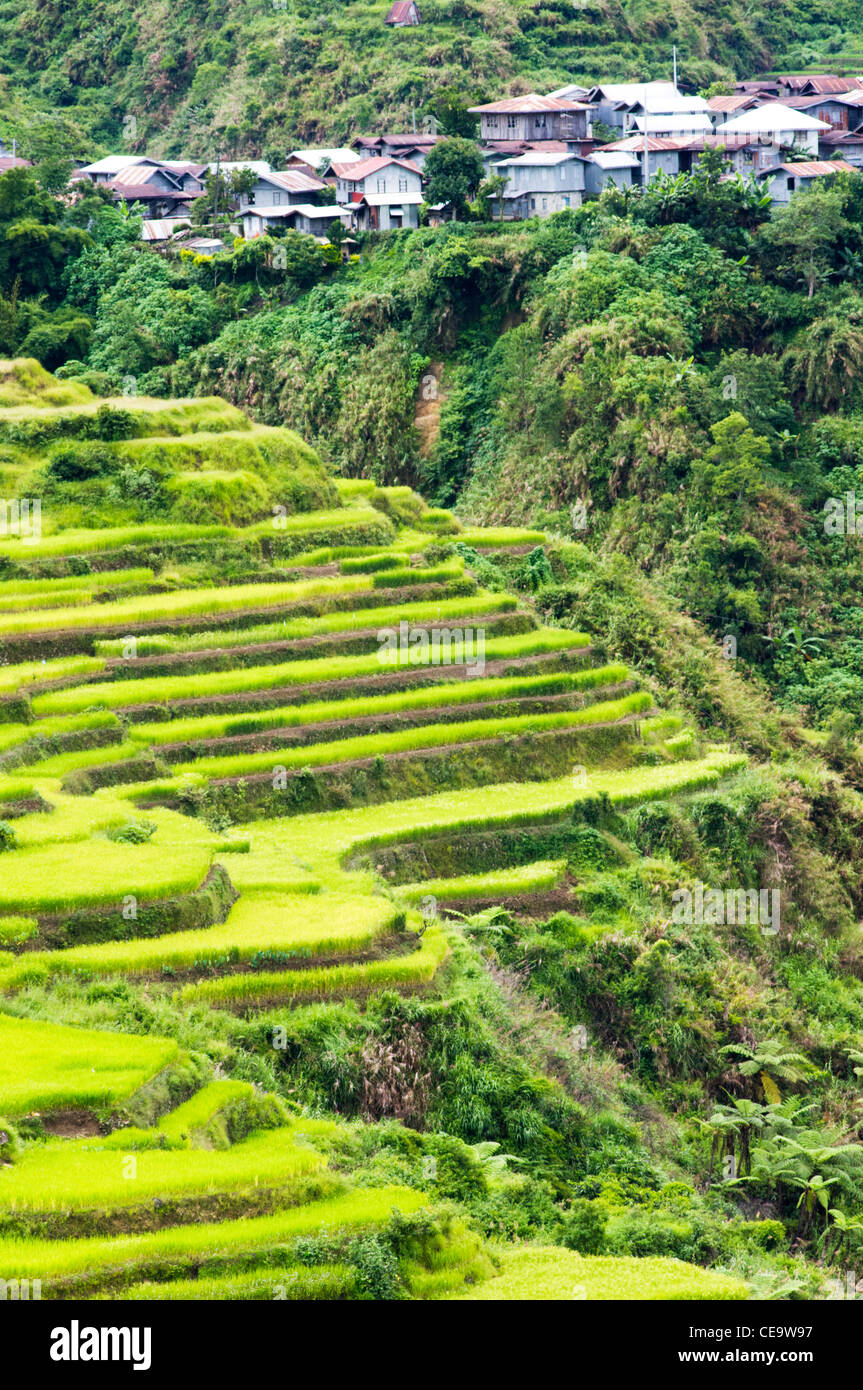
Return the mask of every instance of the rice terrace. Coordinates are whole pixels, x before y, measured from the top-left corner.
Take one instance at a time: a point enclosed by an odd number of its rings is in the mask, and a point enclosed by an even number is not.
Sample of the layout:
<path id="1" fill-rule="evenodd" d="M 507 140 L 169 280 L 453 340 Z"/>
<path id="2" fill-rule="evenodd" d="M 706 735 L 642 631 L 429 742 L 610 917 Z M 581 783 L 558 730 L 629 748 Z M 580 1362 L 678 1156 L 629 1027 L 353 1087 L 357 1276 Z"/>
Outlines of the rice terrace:
<path id="1" fill-rule="evenodd" d="M 729 1174 L 745 1179 L 766 1113 L 787 1144 L 811 1141 L 793 1082 L 816 1067 L 742 1042 L 721 1064 L 737 1076 L 730 1105 L 717 1088 L 697 1121 L 698 1069 L 783 944 L 754 918 L 737 922 L 749 956 L 671 910 L 671 893 L 697 876 L 663 847 L 662 824 L 710 822 L 730 785 L 728 807 L 756 796 L 744 751 L 701 736 L 676 709 L 662 709 L 609 638 L 539 617 L 530 579 L 593 584 L 588 553 L 579 543 L 516 527 L 468 528 L 409 489 L 336 476 L 291 430 L 261 425 L 219 398 L 104 400 L 22 358 L 0 365 L 0 453 L 6 494 L 44 502 L 8 518 L 0 545 L 0 1274 L 7 1297 L 104 1300 L 745 1300 L 767 1290 L 817 1289 L 826 1277 L 769 1201 L 742 1204 Z M 105 524 L 112 478 L 133 466 L 156 475 L 172 509 L 157 523 Z M 703 994 L 711 968 L 730 983 L 690 1037 L 670 981 Z M 860 1183 L 856 1145 L 822 1160 L 833 1182 Z M 676 1107 L 662 1111 L 654 1088 L 676 1075 Z"/>

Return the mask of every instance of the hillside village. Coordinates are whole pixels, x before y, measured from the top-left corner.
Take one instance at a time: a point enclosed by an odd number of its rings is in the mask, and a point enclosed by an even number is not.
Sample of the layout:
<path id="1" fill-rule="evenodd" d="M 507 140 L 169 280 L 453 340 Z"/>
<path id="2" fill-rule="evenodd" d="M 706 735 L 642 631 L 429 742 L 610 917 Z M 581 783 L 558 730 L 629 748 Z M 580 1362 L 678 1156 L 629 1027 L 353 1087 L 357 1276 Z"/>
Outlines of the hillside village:
<path id="1" fill-rule="evenodd" d="M 736 82 L 733 91 L 707 97 L 684 92 L 672 81 L 568 85 L 546 94 L 518 95 L 467 108 L 479 127 L 476 145 L 484 165 L 486 205 L 494 220 L 540 219 L 598 196 L 610 185 L 625 189 L 691 171 L 708 151 L 720 151 L 729 176 L 755 180 L 776 206 L 787 203 L 794 193 L 834 174 L 863 169 L 863 76 L 785 75 Z M 425 166 L 431 149 L 448 138 L 428 116 L 419 131 L 356 136 L 348 146 L 300 148 L 288 152 L 281 170 L 260 159 L 205 163 L 126 153 L 109 155 L 75 169 L 70 184 L 98 184 L 113 201 L 143 214 L 143 240 L 159 248 L 177 242 L 202 255 L 223 249 L 229 234 L 247 240 L 294 230 L 328 242 L 337 224 L 343 255 L 356 248 L 353 233 L 382 232 L 444 221 L 456 214 L 450 204 L 429 202 Z M 207 193 L 208 181 L 215 173 L 230 190 L 223 208 L 214 207 L 209 223 L 194 216 L 195 203 Z M 0 150 L 2 168 L 27 162 Z"/>

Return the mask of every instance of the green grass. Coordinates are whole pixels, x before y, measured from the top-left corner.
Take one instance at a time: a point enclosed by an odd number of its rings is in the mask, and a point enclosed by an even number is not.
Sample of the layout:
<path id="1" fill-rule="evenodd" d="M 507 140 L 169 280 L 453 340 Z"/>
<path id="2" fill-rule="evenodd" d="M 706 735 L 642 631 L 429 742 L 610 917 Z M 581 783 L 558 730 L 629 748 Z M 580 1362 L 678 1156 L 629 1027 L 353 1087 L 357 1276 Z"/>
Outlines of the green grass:
<path id="1" fill-rule="evenodd" d="M 456 1296 L 461 1301 L 571 1301 L 575 1299 L 632 1301 L 743 1300 L 748 1296 L 747 1286 L 738 1279 L 667 1257 L 625 1257 L 585 1256 L 554 1246 L 528 1246 L 511 1248 L 500 1246 L 497 1251 L 502 1268 L 498 1276 Z"/>
<path id="2" fill-rule="evenodd" d="M 102 1107 L 123 1102 L 178 1056 L 178 1045 L 173 1040 L 150 1036 L 146 1037 L 58 1025 L 0 1014 L 0 1113 L 11 1116 L 68 1107 Z"/>
<path id="3" fill-rule="evenodd" d="M 159 1134 L 164 1136 L 169 1143 L 176 1146 L 184 1146 L 197 1137 L 196 1132 L 204 1129 L 212 1119 L 228 1106 L 238 1101 L 251 1100 L 256 1094 L 251 1083 L 232 1080 L 217 1080 L 204 1085 L 188 1100 L 161 1118 L 156 1128 Z"/>
<path id="4" fill-rule="evenodd" d="M 293 971 L 242 973 L 186 985 L 179 996 L 185 1002 L 206 1001 L 215 1004 L 252 1005 L 260 1000 L 325 997 L 429 983 L 448 954 L 447 938 L 440 928 L 430 927 L 422 937 L 420 948 L 408 955 L 394 956 L 366 963 L 346 964 Z"/>
<path id="5" fill-rule="evenodd" d="M 138 703 L 164 703 L 168 701 L 259 690 L 384 674 L 395 669 L 417 669 L 417 663 L 399 658 L 397 663 L 384 662 L 378 652 L 356 656 L 335 656 L 185 676 L 132 679 L 101 685 L 82 686 L 45 693 L 32 699 L 36 714 L 70 713 L 96 706 L 116 708 Z M 540 629 L 528 633 L 489 639 L 485 644 L 485 661 L 514 659 L 541 654 L 579 650 L 589 645 L 589 639 L 583 634 L 557 629 Z"/>
<path id="6" fill-rule="evenodd" d="M 419 1210 L 426 1202 L 425 1195 L 410 1188 L 394 1186 L 359 1190 L 264 1217 L 211 1224 L 174 1227 L 139 1235 L 61 1241 L 0 1239 L 0 1278 L 42 1278 L 44 1297 L 60 1291 L 64 1279 L 98 1273 L 129 1281 L 137 1274 L 160 1265 L 230 1258 L 259 1251 L 270 1253 L 273 1248 L 306 1235 L 332 1233 L 386 1223 L 395 1208 L 406 1214 Z"/>
<path id="7" fill-rule="evenodd" d="M 452 746 L 471 741 L 586 726 L 617 721 L 651 707 L 653 697 L 647 692 L 634 692 L 617 700 L 596 703 L 579 709 L 549 713 L 498 717 L 492 722 L 480 719 L 461 723 L 441 723 L 382 733 L 372 733 L 346 739 L 261 752 L 202 758 L 175 766 L 177 775 L 195 773 L 212 778 L 250 775 L 271 770 L 276 766 L 291 768 L 314 766 L 440 746 Z"/>

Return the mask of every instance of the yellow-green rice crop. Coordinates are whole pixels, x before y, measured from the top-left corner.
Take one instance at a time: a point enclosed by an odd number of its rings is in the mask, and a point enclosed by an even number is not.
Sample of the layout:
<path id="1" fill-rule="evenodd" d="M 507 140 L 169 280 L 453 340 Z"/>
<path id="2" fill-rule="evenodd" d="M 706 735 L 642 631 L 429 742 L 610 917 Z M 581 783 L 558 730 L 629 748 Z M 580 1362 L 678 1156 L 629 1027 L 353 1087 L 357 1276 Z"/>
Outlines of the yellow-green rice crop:
<path id="1" fill-rule="evenodd" d="M 106 839 L 92 839 L 76 844 L 74 853 L 70 854 L 68 845 L 62 842 L 5 855 L 0 887 L 0 913 L 20 911 L 42 913 L 69 911 L 89 905 L 110 904 L 120 906 L 127 895 L 133 895 L 142 902 L 165 899 L 197 888 L 206 875 L 210 860 L 209 851 L 200 845 L 173 844 L 169 855 L 158 839 L 142 844 L 117 843 Z"/>
<path id="2" fill-rule="evenodd" d="M 439 927 L 430 927 L 422 937 L 419 949 L 407 955 L 397 955 L 361 964 L 348 963 L 307 969 L 233 974 L 184 986 L 180 997 L 185 1001 L 206 1000 L 215 1004 L 253 1004 L 259 1000 L 309 998 L 377 989 L 396 988 L 401 985 L 414 986 L 431 981 L 448 954 L 446 934 Z"/>
<path id="3" fill-rule="evenodd" d="M 0 1112 L 9 1116 L 59 1108 L 103 1106 L 124 1101 L 178 1056 L 178 1046 L 173 1040 L 150 1036 L 146 1037 L 65 1026 L 0 1014 Z"/>
<path id="4" fill-rule="evenodd" d="M 493 721 L 475 720 L 462 723 L 441 723 L 302 746 L 218 757 L 207 757 L 175 766 L 178 777 L 191 771 L 213 778 L 238 776 L 271 770 L 276 765 L 292 768 L 319 765 L 438 746 L 447 746 L 488 738 L 572 728 L 619 720 L 650 707 L 653 700 L 649 692 L 634 692 L 617 700 L 599 703 L 577 709 L 550 713 L 499 717 Z"/>
<path id="5" fill-rule="evenodd" d="M 738 1279 L 667 1257 L 632 1257 L 584 1256 L 555 1246 L 498 1246 L 497 1254 L 502 1267 L 499 1275 L 457 1296 L 461 1301 L 505 1301 L 640 1300 L 742 1300 L 748 1297 L 747 1285 Z"/>
<path id="6" fill-rule="evenodd" d="M 326 1159 L 307 1144 L 299 1143 L 291 1128 L 267 1130 L 225 1150 L 193 1148 L 173 1149 L 146 1148 L 129 1155 L 114 1147 L 101 1148 L 97 1138 L 74 1141 L 59 1141 L 28 1148 L 0 1183 L 0 1213 L 35 1212 L 96 1208 L 104 1210 L 138 1205 L 152 1200 L 230 1191 L 261 1186 L 288 1186 L 290 1180 L 323 1169 Z"/>
<path id="7" fill-rule="evenodd" d="M 137 639 L 137 655 L 146 655 L 223 648 L 368 629 L 376 630 L 408 620 L 415 626 L 451 618 L 468 618 L 472 616 L 513 611 L 518 606 L 515 597 L 481 592 L 450 598 L 408 601 L 400 604 L 374 608 L 360 607 L 352 612 L 338 611 L 315 617 L 288 617 L 264 624 L 241 628 L 225 628 L 182 634 L 169 633 L 146 635 Z M 97 640 L 95 648 L 100 656 L 121 656 L 124 638 Z"/>
<path id="8" fill-rule="evenodd" d="M 386 1223 L 394 1208 L 406 1214 L 419 1210 L 428 1202 L 424 1194 L 410 1188 L 393 1186 L 355 1190 L 323 1201 L 311 1203 L 269 1216 L 211 1224 L 170 1227 L 144 1234 L 69 1240 L 0 1239 L 0 1278 L 42 1278 L 43 1297 L 52 1295 L 61 1281 L 86 1273 L 115 1273 L 131 1279 L 135 1273 L 166 1261 L 196 1263 L 204 1256 L 208 1261 L 259 1251 L 267 1251 L 305 1235 L 330 1233 Z"/>
<path id="9" fill-rule="evenodd" d="M 158 937 L 94 943 L 28 955 L 0 970 L 0 988 L 13 990 L 35 978 L 80 970 L 101 975 L 116 973 L 137 974 L 170 970 L 184 970 L 209 964 L 247 965 L 263 952 L 298 958 L 346 954 L 362 949 L 395 928 L 401 917 L 397 906 L 385 898 L 333 894 L 319 896 L 256 894 L 246 894 L 235 904 L 226 921 L 211 927 L 166 934 Z M 299 971 L 303 975 L 317 972 Z"/>
<path id="10" fill-rule="evenodd" d="M 628 669 L 620 664 L 574 671 L 526 676 L 475 678 L 392 692 L 384 695 L 338 698 L 338 686 L 334 690 L 332 699 L 278 707 L 254 713 L 202 716 L 130 726 L 128 735 L 131 740 L 145 744 L 169 743 L 232 736 L 312 723 L 336 721 L 395 712 L 574 692 L 619 683 L 628 677 Z"/>
<path id="11" fill-rule="evenodd" d="M 377 652 L 365 655 L 320 658 L 183 676 L 134 679 L 48 692 L 33 698 L 33 708 L 37 714 L 68 713 L 94 706 L 115 708 L 138 703 L 164 703 L 168 701 L 273 688 L 386 674 L 397 669 L 420 669 L 415 661 L 408 660 L 408 653 L 394 665 L 383 661 Z M 507 637 L 492 637 L 485 644 L 485 660 L 490 661 L 577 650 L 589 646 L 589 639 L 583 634 L 560 629 L 540 629 Z"/>
<path id="12" fill-rule="evenodd" d="M 145 623 L 215 612 L 232 612 L 277 606 L 320 595 L 360 591 L 369 587 L 365 576 L 339 576 L 313 578 L 294 583 L 284 582 L 236 585 L 201 589 L 185 589 L 164 593 L 143 595 L 88 607 L 85 611 L 60 607 L 41 611 L 36 615 L 0 614 L 0 634 L 30 631 Z"/>

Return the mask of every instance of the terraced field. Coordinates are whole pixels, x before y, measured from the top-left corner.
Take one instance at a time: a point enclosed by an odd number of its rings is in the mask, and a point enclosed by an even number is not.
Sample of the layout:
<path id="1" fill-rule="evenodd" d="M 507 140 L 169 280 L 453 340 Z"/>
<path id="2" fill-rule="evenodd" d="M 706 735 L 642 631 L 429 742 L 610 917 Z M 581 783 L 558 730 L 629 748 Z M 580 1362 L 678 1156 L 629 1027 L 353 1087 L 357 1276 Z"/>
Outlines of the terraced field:
<path id="1" fill-rule="evenodd" d="M 701 747 L 673 714 L 661 715 L 624 665 L 598 661 L 585 634 L 540 626 L 529 604 L 476 582 L 469 558 L 478 551 L 513 555 L 543 544 L 538 532 L 468 532 L 407 490 L 330 478 L 311 452 L 286 431 L 259 428 L 221 401 L 63 400 L 63 384 L 22 397 L 21 374 L 6 363 L 0 382 L 15 383 L 15 404 L 0 410 L 6 488 L 20 497 L 44 494 L 41 533 L 0 540 L 0 813 L 4 824 L 0 911 L 0 1278 L 41 1280 L 42 1297 L 350 1298 L 376 1296 L 348 1256 L 359 1234 L 422 1211 L 435 1197 L 415 1185 L 355 1182 L 340 1158 L 353 1126 L 340 1118 L 315 1118 L 247 1081 L 227 1080 L 167 1037 L 142 1036 L 130 1009 L 127 1030 L 79 1028 L 62 1005 L 67 982 L 89 982 L 96 998 L 141 982 L 206 1027 L 208 1017 L 248 1024 L 340 999 L 365 999 L 387 990 L 445 998 L 455 978 L 459 911 L 494 903 L 575 902 L 591 882 L 566 847 L 603 810 L 712 786 L 743 760 L 723 748 Z M 746 1287 L 684 1264 L 665 1272 L 542 1249 L 513 1265 L 452 1219 L 443 1242 L 404 1254 L 402 1284 L 412 1297 L 561 1297 L 574 1280 L 590 1298 L 614 1298 L 633 1272 L 651 1297 L 742 1297 Z M 120 470 L 147 466 L 173 501 L 164 524 L 99 511 Z M 477 872 L 469 847 L 493 832 L 498 860 Z M 28 1016 L 35 996 L 57 1000 L 57 1023 Z M 88 507 L 107 524 L 83 526 Z"/>

